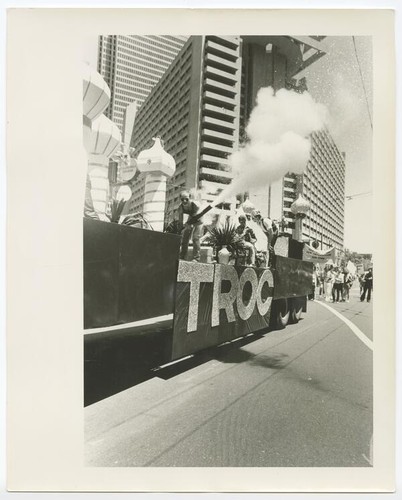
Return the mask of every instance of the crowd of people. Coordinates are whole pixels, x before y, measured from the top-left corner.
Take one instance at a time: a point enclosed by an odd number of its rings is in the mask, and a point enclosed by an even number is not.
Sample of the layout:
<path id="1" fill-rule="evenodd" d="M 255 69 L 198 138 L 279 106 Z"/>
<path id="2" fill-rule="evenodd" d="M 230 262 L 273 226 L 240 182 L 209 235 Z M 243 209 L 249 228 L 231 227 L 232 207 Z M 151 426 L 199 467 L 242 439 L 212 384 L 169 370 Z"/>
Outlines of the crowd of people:
<path id="1" fill-rule="evenodd" d="M 328 264 L 321 268 L 318 263 L 313 271 L 313 279 L 312 292 L 309 298 L 313 300 L 317 298 L 325 300 L 327 302 L 349 302 L 350 298 L 350 290 L 355 280 L 358 279 L 360 286 L 360 300 L 370 302 L 373 286 L 373 278 L 372 267 L 367 271 L 360 274 L 353 274 L 345 267 Z"/>

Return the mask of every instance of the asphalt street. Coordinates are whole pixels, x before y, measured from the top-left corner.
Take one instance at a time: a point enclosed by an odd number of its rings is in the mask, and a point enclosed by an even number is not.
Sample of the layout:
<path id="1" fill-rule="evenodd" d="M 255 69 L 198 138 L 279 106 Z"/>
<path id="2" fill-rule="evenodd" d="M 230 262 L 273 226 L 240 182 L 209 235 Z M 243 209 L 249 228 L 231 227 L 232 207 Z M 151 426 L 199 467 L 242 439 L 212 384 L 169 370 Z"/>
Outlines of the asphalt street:
<path id="1" fill-rule="evenodd" d="M 332 304 L 318 300 L 308 302 L 308 310 L 298 324 L 260 335 L 253 335 L 160 370 L 154 377 L 85 408 L 86 465 L 125 467 L 137 466 L 248 467 L 366 467 L 371 465 L 372 413 L 372 303 L 360 302 L 356 286 L 348 302 Z M 352 322 L 347 325 L 342 318 Z"/>

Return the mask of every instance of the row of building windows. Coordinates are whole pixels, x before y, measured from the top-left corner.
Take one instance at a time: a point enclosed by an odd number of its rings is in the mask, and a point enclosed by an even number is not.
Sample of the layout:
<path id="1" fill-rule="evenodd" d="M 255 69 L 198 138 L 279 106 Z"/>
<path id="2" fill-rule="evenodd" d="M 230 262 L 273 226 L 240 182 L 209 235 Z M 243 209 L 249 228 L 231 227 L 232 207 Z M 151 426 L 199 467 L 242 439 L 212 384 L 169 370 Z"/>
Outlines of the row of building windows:
<path id="1" fill-rule="evenodd" d="M 149 47 L 149 51 L 150 50 L 158 54 L 160 53 L 165 55 L 171 58 L 175 56 L 177 52 L 184 44 L 177 41 L 175 44 L 171 44 L 171 42 L 160 36 L 160 40 L 155 36 L 135 35 L 133 36 L 120 36 L 120 40 L 122 40 L 132 46 L 131 47 L 136 49 L 139 44 L 144 47 Z"/>
<path id="2" fill-rule="evenodd" d="M 343 208 L 339 210 L 339 203 L 337 204 L 333 203 L 332 201 L 328 203 L 328 198 L 324 204 L 322 200 L 317 204 L 317 200 L 308 194 L 306 191 L 303 195 L 310 203 L 310 209 L 307 218 L 310 219 L 317 219 L 322 220 L 324 213 L 327 220 L 327 224 L 335 230 L 342 231 L 343 223 Z M 289 210 L 295 196 L 295 192 L 293 193 L 289 190 L 285 193 L 284 191 L 284 208 Z M 289 197 L 289 201 L 285 199 Z"/>
<path id="3" fill-rule="evenodd" d="M 165 142 L 166 146 L 169 150 L 168 153 L 175 148 L 174 141 L 176 137 L 184 137 L 180 140 L 187 142 L 187 136 L 188 124 L 187 122 L 177 129 L 177 133 L 170 137 L 169 132 L 159 128 L 153 131 L 151 130 L 146 134 L 142 134 L 138 137 L 134 136 L 135 143 L 144 147 L 146 143 L 151 139 L 149 138 L 156 134 L 160 135 Z M 174 123 L 174 128 L 178 128 L 178 125 Z"/>
<path id="4" fill-rule="evenodd" d="M 147 102 L 147 106 L 150 108 L 156 108 L 153 106 L 155 102 L 158 102 L 160 107 L 165 107 L 167 106 L 171 108 L 174 106 L 173 102 L 175 98 L 181 100 L 186 98 L 189 92 L 190 84 L 190 76 L 187 76 L 187 78 L 184 78 L 179 81 L 175 82 L 175 85 L 170 85 L 160 82 L 156 88 L 154 93 L 152 93 L 152 98 Z"/>
<path id="5" fill-rule="evenodd" d="M 326 224 L 322 225 L 322 219 L 318 219 L 315 217 L 309 217 L 307 216 L 303 223 L 309 225 L 313 228 L 315 227 L 319 229 L 319 230 L 323 230 L 330 233 L 340 237 L 342 236 L 343 228 L 341 227 L 336 227 Z"/>
<path id="6" fill-rule="evenodd" d="M 219 46 L 217 47 L 212 46 L 207 40 L 207 42 L 205 46 L 205 54 L 209 53 L 210 54 L 215 55 L 223 59 L 229 63 L 234 63 L 238 60 L 239 54 L 238 55 L 238 50 L 232 50 L 234 51 L 231 53 L 226 52 L 223 48 L 222 49 L 223 45 L 216 42 L 212 42 Z"/>
<path id="7" fill-rule="evenodd" d="M 136 75 L 129 75 L 120 71 L 116 71 L 119 76 L 119 84 L 124 84 L 126 88 L 134 90 L 136 86 L 141 86 L 141 88 L 147 88 L 151 90 L 157 82 L 156 81 L 148 80 L 141 78 Z M 130 78 L 127 78 L 128 75 Z"/>
<path id="8" fill-rule="evenodd" d="M 303 227 L 308 227 L 315 230 L 324 232 L 329 233 L 338 237 L 342 237 L 342 227 L 340 228 L 334 226 L 321 218 L 313 217 L 307 215 L 303 222 Z"/>
<path id="9" fill-rule="evenodd" d="M 337 160 L 338 162 L 343 163 L 344 161 L 343 157 L 334 143 L 329 141 L 328 135 L 324 132 L 314 132 L 313 136 L 315 143 L 319 149 L 325 156 L 329 156 Z"/>
<path id="10" fill-rule="evenodd" d="M 178 127 L 182 124 L 187 121 L 188 115 L 188 110 L 183 110 L 180 114 L 177 112 L 173 112 L 174 106 L 173 108 L 160 106 L 161 108 L 158 113 L 153 112 L 152 114 L 154 119 L 152 120 L 146 120 L 145 124 L 141 124 L 142 135 L 146 135 L 156 122 L 162 128 L 169 123 L 173 126 L 172 127 L 176 125 Z M 160 117 L 158 120 L 158 116 Z"/>
<path id="11" fill-rule="evenodd" d="M 314 170 L 317 174 L 320 173 L 324 177 L 328 175 L 332 175 L 336 174 L 341 178 L 344 173 L 345 168 L 343 163 L 337 162 L 333 157 L 329 157 L 325 158 L 314 146 L 310 156 L 309 162 L 309 166 L 313 166 Z"/>
<path id="12" fill-rule="evenodd" d="M 338 176 L 332 174 L 334 173 L 329 171 L 326 172 L 325 176 L 316 171 L 314 173 L 315 168 L 310 168 L 307 173 L 304 177 L 306 186 L 311 188 L 312 187 L 317 189 L 328 194 L 333 194 L 335 193 L 339 196 L 343 196 L 343 187 L 344 183 L 343 179 Z"/>
<path id="13" fill-rule="evenodd" d="M 326 162 L 335 163 L 340 170 L 344 170 L 344 162 L 343 158 L 335 147 L 330 149 L 326 147 L 326 143 L 322 141 L 315 141 L 313 148 L 313 157 L 318 157 L 326 161 Z"/>
<path id="14" fill-rule="evenodd" d="M 326 196 L 326 194 L 319 191 L 312 192 L 308 190 L 304 190 L 304 194 L 307 199 L 310 200 L 313 205 L 320 205 L 333 207 L 336 205 L 338 208 L 339 213 L 343 213 L 344 207 L 344 198 L 340 197 L 332 196 Z"/>
<path id="15" fill-rule="evenodd" d="M 317 131 L 319 132 L 315 132 L 316 137 L 320 138 L 321 139 L 320 143 L 325 151 L 336 157 L 341 163 L 344 163 L 344 159 L 333 140 L 333 138 L 325 131 Z"/>
<path id="16" fill-rule="evenodd" d="M 148 99 L 146 103 L 142 108 L 137 120 L 138 128 L 142 130 L 142 135 L 145 136 L 150 132 L 150 128 L 154 126 L 155 122 L 158 122 L 159 124 L 170 123 L 180 128 L 181 125 L 187 121 L 188 110 L 180 115 L 177 119 L 173 118 L 175 108 L 180 104 L 182 99 L 188 102 L 189 92 L 189 88 L 186 93 L 181 98 L 179 102 L 179 93 L 177 91 L 174 96 L 166 95 L 160 99 L 158 106 L 152 106 Z M 180 109 L 185 109 L 182 105 Z M 161 124 L 161 129 L 164 127 Z M 144 116 L 144 120 L 140 120 L 143 118 Z"/>
<path id="17" fill-rule="evenodd" d="M 167 39 L 171 41 L 175 44 L 179 44 L 182 47 L 189 37 L 184 35 L 173 36 L 171 35 L 151 35 L 150 38 L 154 38 L 154 39 L 163 37 L 163 39 Z"/>
<path id="18" fill-rule="evenodd" d="M 305 175 L 304 185 L 315 194 L 320 193 L 324 193 L 329 196 L 335 196 L 342 197 L 343 193 L 343 189 L 335 183 L 333 179 L 330 180 L 314 179 L 313 178 L 309 179 Z"/>
<path id="19" fill-rule="evenodd" d="M 170 57 L 159 54 L 159 52 L 151 50 L 148 45 L 137 41 L 135 44 L 130 44 L 119 40 L 118 46 L 120 50 L 124 50 L 121 48 L 126 47 L 131 53 L 134 48 L 137 53 L 144 54 L 148 58 L 166 61 L 164 62 L 169 63 L 174 59 L 174 54 Z"/>
<path id="20" fill-rule="evenodd" d="M 116 92 L 116 96 L 119 93 L 120 95 L 124 95 L 122 92 L 123 89 L 127 90 L 126 95 L 127 95 L 131 94 L 134 90 L 139 91 L 139 89 L 144 89 L 148 94 L 152 88 L 149 84 L 137 83 L 135 83 L 135 89 L 133 84 L 129 85 L 122 82 L 120 83 L 119 81 L 119 91 L 120 92 Z"/>
<path id="21" fill-rule="evenodd" d="M 185 143 L 187 148 L 188 136 L 188 126 L 185 125 L 176 132 L 175 131 L 175 127 L 168 129 L 164 134 L 164 138 L 167 150 L 175 152 L 175 148 L 180 148 Z"/>
<path id="22" fill-rule="evenodd" d="M 159 58 L 141 54 L 136 51 L 135 55 L 131 53 L 131 60 L 135 63 L 143 66 L 144 67 L 150 66 L 152 68 L 164 72 L 169 65 L 170 65 L 171 61 L 164 61 Z M 119 58 L 124 59 L 122 56 L 126 54 L 119 50 Z M 127 50 L 126 56 L 130 55 L 130 52 Z M 128 60 L 126 63 L 129 64 Z"/>
<path id="23" fill-rule="evenodd" d="M 310 163 L 324 175 L 329 174 L 332 176 L 335 175 L 341 179 L 344 174 L 344 164 L 339 162 L 335 162 L 333 157 L 327 156 L 322 155 L 315 147 L 313 147 L 310 158 Z"/>
<path id="24" fill-rule="evenodd" d="M 240 36 L 229 36 L 221 37 L 214 35 L 210 35 L 206 37 L 206 41 L 211 41 L 217 43 L 226 47 L 232 50 L 238 50 L 240 40 Z"/>
<path id="25" fill-rule="evenodd" d="M 150 61 L 138 62 L 135 58 L 134 54 L 127 55 L 129 54 L 119 53 L 119 63 L 124 63 L 125 66 L 131 69 L 135 70 L 135 72 L 143 72 L 147 76 L 153 76 L 159 80 L 164 73 L 166 67 L 161 65 L 155 65 L 149 62 Z"/>
<path id="26" fill-rule="evenodd" d="M 315 210 L 314 207 L 311 207 L 308 215 L 307 216 L 308 219 L 313 219 L 320 222 L 322 224 L 325 213 L 326 224 L 330 227 L 337 231 L 341 232 L 343 227 L 343 217 L 340 216 L 336 218 L 328 216 L 328 210 L 321 209 Z"/>
<path id="27" fill-rule="evenodd" d="M 332 214 L 329 214 L 330 218 L 332 216 L 337 217 L 338 213 L 343 215 L 344 205 L 344 199 L 340 197 L 326 196 L 325 193 L 318 192 L 312 193 L 306 190 L 305 193 L 305 197 L 315 206 L 331 207 L 331 209 L 337 207 L 337 211 Z"/>
<path id="28" fill-rule="evenodd" d="M 191 58 L 191 43 L 185 53 L 185 58 L 176 59 L 172 66 L 170 67 L 168 72 L 166 72 L 152 92 L 149 97 L 147 101 L 147 108 L 151 107 L 155 104 L 159 104 L 158 99 L 159 101 L 160 95 L 158 94 L 160 87 L 164 86 L 167 79 L 169 78 L 169 83 L 171 83 L 174 78 L 179 75 L 185 75 L 188 73 L 182 70 Z"/>
<path id="29" fill-rule="evenodd" d="M 173 37 L 175 36 L 161 35 L 147 35 L 147 39 L 162 42 L 164 46 L 176 51 L 176 52 L 182 48 L 185 44 L 187 40 L 190 37 L 186 36 L 179 36 Z"/>

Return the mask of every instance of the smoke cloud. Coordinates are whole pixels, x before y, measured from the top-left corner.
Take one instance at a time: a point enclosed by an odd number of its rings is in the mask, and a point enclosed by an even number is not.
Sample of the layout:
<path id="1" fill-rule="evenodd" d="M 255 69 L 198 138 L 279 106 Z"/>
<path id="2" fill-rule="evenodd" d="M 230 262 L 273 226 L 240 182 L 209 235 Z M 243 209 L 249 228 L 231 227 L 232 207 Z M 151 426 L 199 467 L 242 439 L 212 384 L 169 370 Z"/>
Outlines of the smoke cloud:
<path id="1" fill-rule="evenodd" d="M 272 87 L 259 89 L 256 105 L 252 112 L 246 130 L 248 141 L 244 146 L 229 157 L 229 164 L 235 176 L 232 182 L 220 195 L 215 201 L 214 205 L 218 204 L 230 197 L 254 187 L 261 187 L 279 179 L 289 172 L 300 174 L 305 170 L 309 158 L 311 146 L 309 136 L 312 132 L 320 130 L 325 124 L 327 120 L 327 111 L 324 106 L 315 102 L 309 93 L 305 92 L 301 94 L 281 88 L 275 95 Z"/>

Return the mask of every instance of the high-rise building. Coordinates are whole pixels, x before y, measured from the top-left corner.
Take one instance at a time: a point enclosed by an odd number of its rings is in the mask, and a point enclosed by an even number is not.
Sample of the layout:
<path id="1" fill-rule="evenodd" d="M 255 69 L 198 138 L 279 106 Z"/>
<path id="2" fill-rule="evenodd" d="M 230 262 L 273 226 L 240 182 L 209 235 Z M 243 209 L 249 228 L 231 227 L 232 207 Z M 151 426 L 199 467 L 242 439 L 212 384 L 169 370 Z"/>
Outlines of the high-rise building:
<path id="1" fill-rule="evenodd" d="M 312 242 L 317 240 L 319 248 L 326 249 L 333 246 L 339 250 L 343 249 L 344 225 L 345 181 L 345 160 L 344 156 L 337 147 L 328 131 L 325 129 L 311 134 L 311 150 L 310 157 L 304 174 L 300 175 L 289 173 L 283 178 L 273 183 L 267 192 L 263 190 L 251 194 L 250 201 L 260 209 L 266 209 L 270 218 L 283 222 L 283 230 L 291 233 L 295 226 L 295 217 L 291 210 L 291 206 L 300 193 L 309 202 L 310 209 L 302 221 L 302 236 L 303 240 Z"/>
<path id="2" fill-rule="evenodd" d="M 188 37 L 164 35 L 156 36 L 124 35 L 101 35 L 99 39 L 98 54 L 98 72 L 103 76 L 111 91 L 111 98 L 109 106 L 104 113 L 123 131 L 124 113 L 126 108 L 134 99 L 140 107 L 152 89 L 170 65 L 183 46 Z"/>
<path id="3" fill-rule="evenodd" d="M 131 144 L 139 151 L 148 148 L 152 143 L 152 137 L 159 135 L 163 140 L 166 151 L 176 159 L 176 173 L 168 184 L 166 208 L 166 219 L 170 220 L 179 204 L 179 195 L 181 190 L 195 188 L 201 191 L 203 201 L 207 203 L 212 202 L 220 191 L 233 179 L 226 158 L 238 148 L 239 139 L 241 60 L 241 37 L 191 36 L 171 66 L 155 87 L 143 105 L 137 116 Z M 130 209 L 142 211 L 143 195 L 143 184 L 140 180 L 135 186 Z M 233 197 L 224 204 L 225 209 L 234 211 L 236 201 Z"/>
<path id="4" fill-rule="evenodd" d="M 163 139 L 165 150 L 176 159 L 176 173 L 168 183 L 165 219 L 170 222 L 180 202 L 179 195 L 181 190 L 195 188 L 200 192 L 204 203 L 211 203 L 232 179 L 227 157 L 239 148 L 258 90 L 262 87 L 271 86 L 276 90 L 286 87 L 302 92 L 306 87 L 306 81 L 294 79 L 299 72 L 325 54 L 321 45 L 322 37 L 256 36 L 191 36 L 172 64 L 149 95 L 137 115 L 131 142 L 138 152 L 152 146 L 152 137 L 159 136 Z M 328 132 L 324 131 L 312 136 L 312 153 L 303 182 L 291 173 L 274 185 L 250 192 L 249 197 L 264 215 L 287 220 L 289 231 L 294 223 L 294 217 L 290 210 L 290 204 L 294 201 L 297 189 L 310 198 L 312 209 L 310 216 L 304 221 L 304 234 L 324 242 L 341 242 L 343 238 L 343 198 L 333 199 L 315 193 L 314 189 L 308 191 L 313 182 L 335 186 L 334 192 L 344 193 L 344 162 Z M 130 211 L 143 211 L 143 182 L 140 178 L 135 185 L 129 207 Z M 236 199 L 225 200 L 222 208 L 233 213 L 236 207 Z M 317 225 L 322 220 L 328 221 L 321 225 L 321 231 Z"/>
<path id="5" fill-rule="evenodd" d="M 302 234 L 305 240 L 312 241 L 318 241 L 323 249 L 334 246 L 339 250 L 343 249 L 344 236 L 345 175 L 345 156 L 338 149 L 327 129 L 312 133 L 312 147 L 310 157 L 305 173 L 300 177 L 300 194 L 310 202 L 310 209 L 303 221 Z"/>

